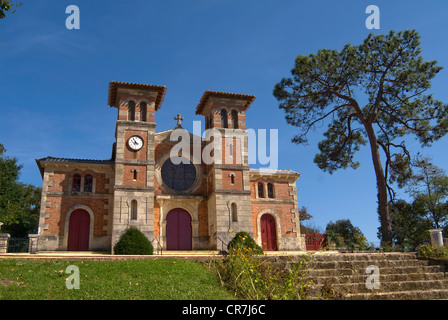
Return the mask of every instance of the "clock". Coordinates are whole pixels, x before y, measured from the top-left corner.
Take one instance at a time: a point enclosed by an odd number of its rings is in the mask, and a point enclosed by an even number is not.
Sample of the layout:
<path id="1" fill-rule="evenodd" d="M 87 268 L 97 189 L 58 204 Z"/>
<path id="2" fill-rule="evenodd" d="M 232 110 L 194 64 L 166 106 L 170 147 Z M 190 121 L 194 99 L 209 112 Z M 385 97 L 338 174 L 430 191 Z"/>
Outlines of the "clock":
<path id="1" fill-rule="evenodd" d="M 140 150 L 143 146 L 143 139 L 139 136 L 131 136 L 128 141 L 128 145 L 131 149 L 135 151 Z"/>

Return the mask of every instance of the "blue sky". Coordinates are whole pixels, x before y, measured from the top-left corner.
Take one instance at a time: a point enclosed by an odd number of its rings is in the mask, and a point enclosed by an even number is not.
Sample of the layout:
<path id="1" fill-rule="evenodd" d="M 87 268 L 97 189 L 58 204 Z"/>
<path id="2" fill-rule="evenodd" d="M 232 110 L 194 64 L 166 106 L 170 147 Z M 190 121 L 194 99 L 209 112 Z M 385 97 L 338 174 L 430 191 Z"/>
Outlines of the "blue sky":
<path id="1" fill-rule="evenodd" d="M 275 83 L 290 75 L 296 55 L 314 53 L 320 48 L 341 49 L 346 43 L 359 44 L 370 33 L 387 33 L 391 30 L 416 29 L 421 35 L 423 55 L 426 60 L 436 60 L 444 68 L 433 82 L 433 93 L 437 99 L 448 102 L 448 2 L 444 0 L 416 1 L 345 0 L 291 1 L 240 0 L 128 1 L 44 0 L 36 1 L 22 0 L 23 6 L 0 22 L 0 107 L 1 111 L 0 142 L 6 147 L 8 155 L 17 157 L 23 166 L 20 181 L 41 186 L 41 178 L 34 159 L 48 156 L 98 159 L 109 159 L 114 138 L 116 110 L 107 106 L 107 90 L 109 81 L 119 81 L 164 85 L 168 90 L 162 108 L 156 113 L 157 131 L 172 129 L 176 123 L 172 118 L 180 112 L 185 119 L 183 126 L 191 132 L 193 120 L 204 120 L 195 114 L 195 109 L 204 90 L 211 90 L 251 94 L 257 97 L 246 115 L 248 129 L 279 129 L 279 168 L 296 170 L 303 176 L 297 181 L 299 206 L 307 206 L 314 217 L 310 224 L 323 230 L 330 220 L 349 219 L 373 242 L 377 242 L 378 219 L 375 181 L 369 149 L 362 149 L 356 157 L 362 164 L 358 170 L 342 170 L 331 175 L 320 170 L 313 162 L 324 128 L 311 134 L 309 146 L 294 145 L 289 141 L 298 129 L 288 126 L 272 92 Z M 434 164 L 447 170 L 447 137 L 421 152 L 432 156 Z M 372 3 L 380 8 L 380 30 L 369 30 L 365 27 L 366 7 Z M 76 4 L 80 10 L 80 30 L 67 30 L 65 8 Z M 410 145 L 415 152 L 419 151 L 418 144 L 411 141 Z"/>

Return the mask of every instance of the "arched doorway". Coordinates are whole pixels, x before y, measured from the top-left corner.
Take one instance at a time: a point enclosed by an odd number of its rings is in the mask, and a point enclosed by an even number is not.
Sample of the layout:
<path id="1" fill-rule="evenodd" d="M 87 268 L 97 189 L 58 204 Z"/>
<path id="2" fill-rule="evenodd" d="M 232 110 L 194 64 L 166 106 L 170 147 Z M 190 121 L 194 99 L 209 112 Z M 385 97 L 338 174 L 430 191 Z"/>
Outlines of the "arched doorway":
<path id="1" fill-rule="evenodd" d="M 90 216 L 88 212 L 82 209 L 77 209 L 70 214 L 68 239 L 67 251 L 85 251 L 89 250 L 89 245 L 90 223 Z"/>
<path id="2" fill-rule="evenodd" d="M 261 227 L 261 233 L 262 249 L 265 251 L 274 251 L 278 250 L 277 243 L 277 236 L 275 218 L 270 214 L 263 214 L 260 221 Z"/>
<path id="3" fill-rule="evenodd" d="M 191 218 L 189 213 L 183 209 L 177 208 L 168 212 L 167 217 L 166 232 L 167 250 L 192 250 L 192 231 Z"/>

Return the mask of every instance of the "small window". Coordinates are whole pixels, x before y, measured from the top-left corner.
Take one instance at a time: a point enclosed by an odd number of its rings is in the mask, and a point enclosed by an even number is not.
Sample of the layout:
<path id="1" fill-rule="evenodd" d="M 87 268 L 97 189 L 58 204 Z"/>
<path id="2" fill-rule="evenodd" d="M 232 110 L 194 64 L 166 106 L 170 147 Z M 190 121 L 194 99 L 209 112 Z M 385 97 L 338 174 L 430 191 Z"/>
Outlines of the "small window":
<path id="1" fill-rule="evenodd" d="M 231 208 L 232 221 L 234 222 L 238 221 L 237 214 L 237 207 L 236 203 L 232 203 Z"/>
<path id="2" fill-rule="evenodd" d="M 128 106 L 128 120 L 133 121 L 135 120 L 135 102 L 131 101 L 129 101 Z"/>
<path id="3" fill-rule="evenodd" d="M 136 200 L 132 200 L 131 203 L 131 220 L 137 220 L 137 202 Z"/>
<path id="4" fill-rule="evenodd" d="M 236 110 L 232 110 L 231 114 L 232 118 L 232 124 L 234 129 L 238 129 L 238 112 Z"/>
<path id="5" fill-rule="evenodd" d="M 259 198 L 263 198 L 265 197 L 264 192 L 264 187 L 263 183 L 259 182 L 258 185 L 258 196 Z"/>
<path id="6" fill-rule="evenodd" d="M 268 193 L 268 198 L 274 198 L 274 185 L 272 183 L 268 183 L 267 185 Z"/>
<path id="7" fill-rule="evenodd" d="M 81 188 L 81 176 L 79 174 L 75 174 L 73 177 L 72 188 L 72 192 L 80 192 Z"/>
<path id="8" fill-rule="evenodd" d="M 92 192 L 93 188 L 93 179 L 92 175 L 86 175 L 84 181 L 84 192 Z"/>
<path id="9" fill-rule="evenodd" d="M 235 176 L 232 172 L 230 175 L 230 181 L 233 186 L 235 183 Z"/>
<path id="10" fill-rule="evenodd" d="M 135 169 L 133 171 L 133 180 L 136 181 L 137 179 L 138 171 L 139 170 Z"/>
<path id="11" fill-rule="evenodd" d="M 228 128 L 228 124 L 227 111 L 224 109 L 222 109 L 221 112 L 221 127 L 224 128 Z"/>
<path id="12" fill-rule="evenodd" d="M 140 121 L 146 122 L 147 120 L 147 104 L 145 102 L 141 102 L 140 105 Z"/>

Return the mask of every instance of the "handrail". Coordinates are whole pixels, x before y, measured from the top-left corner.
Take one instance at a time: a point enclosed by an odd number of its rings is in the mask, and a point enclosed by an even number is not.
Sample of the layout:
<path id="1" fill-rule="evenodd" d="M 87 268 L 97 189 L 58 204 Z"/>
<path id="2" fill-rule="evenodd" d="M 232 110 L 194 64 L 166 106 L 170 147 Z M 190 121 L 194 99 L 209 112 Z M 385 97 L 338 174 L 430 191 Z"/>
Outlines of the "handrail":
<path id="1" fill-rule="evenodd" d="M 221 253 L 226 254 L 227 254 L 227 251 L 223 249 L 223 247 L 224 245 L 226 249 L 228 244 L 225 243 L 222 239 L 215 235 L 215 239 L 219 240 L 221 243 Z"/>
<path id="2" fill-rule="evenodd" d="M 159 241 L 159 238 L 158 237 L 154 237 L 153 241 L 154 243 L 154 240 L 157 240 L 157 254 L 159 254 L 159 247 L 160 249 L 160 255 L 162 255 L 162 247 Z"/>

